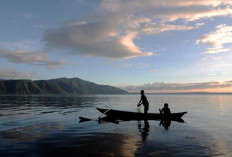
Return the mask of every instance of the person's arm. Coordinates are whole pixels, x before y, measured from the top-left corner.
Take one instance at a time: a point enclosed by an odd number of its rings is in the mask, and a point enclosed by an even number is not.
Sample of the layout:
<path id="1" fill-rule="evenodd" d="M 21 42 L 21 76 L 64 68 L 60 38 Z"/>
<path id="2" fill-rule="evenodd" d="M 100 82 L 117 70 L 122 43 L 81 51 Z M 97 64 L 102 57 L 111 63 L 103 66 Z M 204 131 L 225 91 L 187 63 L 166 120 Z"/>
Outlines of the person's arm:
<path id="1" fill-rule="evenodd" d="M 141 98 L 137 106 L 141 106 L 142 102 L 142 96 Z"/>
<path id="2" fill-rule="evenodd" d="M 159 110 L 161 115 L 163 115 L 164 109 L 164 108 L 160 109 Z"/>

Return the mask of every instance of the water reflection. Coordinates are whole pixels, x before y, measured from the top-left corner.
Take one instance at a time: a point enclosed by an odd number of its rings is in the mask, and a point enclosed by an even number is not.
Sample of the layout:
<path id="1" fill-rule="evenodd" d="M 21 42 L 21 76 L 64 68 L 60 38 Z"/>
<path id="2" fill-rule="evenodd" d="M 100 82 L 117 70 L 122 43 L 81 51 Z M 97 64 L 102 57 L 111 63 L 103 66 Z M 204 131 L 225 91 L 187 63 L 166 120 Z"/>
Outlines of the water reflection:
<path id="1" fill-rule="evenodd" d="M 186 110 L 191 111 L 184 118 L 188 123 L 183 124 L 174 122 L 162 122 L 160 127 L 158 121 L 129 121 L 123 122 L 118 125 L 111 123 L 106 123 L 99 125 L 95 122 L 77 123 L 78 116 L 86 116 L 93 119 L 99 116 L 99 112 L 94 108 L 98 107 L 124 109 L 122 110 L 134 111 L 134 101 L 138 97 L 131 95 L 122 95 L 118 96 L 108 95 L 47 95 L 45 96 L 0 96 L 0 156 L 104 156 L 186 156 L 231 156 L 232 149 L 231 140 L 231 125 L 229 125 L 232 118 L 230 113 L 231 109 L 232 96 L 222 96 L 221 100 L 218 96 L 172 95 L 150 95 L 149 100 L 157 102 L 157 106 L 164 101 L 173 102 L 176 111 L 181 111 Z M 219 116 L 219 112 L 223 112 L 223 116 Z M 169 130 L 169 131 L 164 131 L 163 127 Z M 220 111 L 218 105 L 221 105 Z M 220 99 L 220 101 L 215 100 Z"/>
<path id="2" fill-rule="evenodd" d="M 169 119 L 165 119 L 161 120 L 159 125 L 164 127 L 166 131 L 167 130 L 168 130 L 171 124 L 171 120 Z"/>
<path id="3" fill-rule="evenodd" d="M 56 130 L 60 130 L 63 129 L 63 125 L 61 122 L 57 122 L 49 123 L 43 122 L 45 123 L 40 123 L 26 126 L 24 127 L 20 127 L 12 129 L 10 129 L 6 131 L 2 131 L 0 132 L 0 136 L 5 139 L 13 141 L 21 141 L 25 142 L 26 141 L 35 140 L 47 135 L 50 131 Z"/>
<path id="4" fill-rule="evenodd" d="M 148 135 L 149 135 L 150 126 L 148 120 L 144 120 L 143 128 L 141 122 L 142 121 L 138 121 L 138 129 L 141 135 L 142 141 L 145 141 L 146 140 Z"/>
<path id="5" fill-rule="evenodd" d="M 81 110 L 97 105 L 99 102 L 103 101 L 104 97 L 99 96 L 81 95 L 26 95 L 4 95 L 0 95 L 0 122 L 4 122 L 8 121 L 17 120 L 25 118 L 35 117 L 35 116 L 56 114 L 67 115 L 74 114 Z"/>
<path id="6" fill-rule="evenodd" d="M 12 108 L 20 106 L 40 106 L 65 107 L 70 107 L 68 106 L 76 107 L 74 106 L 83 107 L 89 107 L 93 105 L 93 102 L 96 103 L 100 101 L 102 101 L 103 97 L 90 95 L 20 95 L 18 96 L 7 95 L 3 96 L 0 96 L 0 99 L 1 109 L 8 108 Z"/>

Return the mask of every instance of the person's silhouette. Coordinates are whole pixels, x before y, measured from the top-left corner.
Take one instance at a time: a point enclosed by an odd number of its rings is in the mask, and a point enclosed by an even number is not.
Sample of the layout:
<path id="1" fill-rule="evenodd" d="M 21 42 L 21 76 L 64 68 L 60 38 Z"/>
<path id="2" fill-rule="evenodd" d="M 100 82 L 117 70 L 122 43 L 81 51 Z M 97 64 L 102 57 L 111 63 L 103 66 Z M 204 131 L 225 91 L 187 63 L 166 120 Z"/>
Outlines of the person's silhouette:
<path id="1" fill-rule="evenodd" d="M 162 109 L 161 111 L 160 109 L 160 114 L 161 114 L 163 119 L 171 119 L 171 112 L 168 106 L 168 103 L 165 103 L 163 108 Z"/>
<path id="2" fill-rule="evenodd" d="M 145 97 L 144 90 L 142 90 L 140 91 L 141 97 L 141 98 L 137 106 L 139 106 L 143 104 L 144 108 L 144 113 L 146 116 L 149 109 L 149 103 L 146 96 Z"/>
<path id="3" fill-rule="evenodd" d="M 171 124 L 171 112 L 168 106 L 168 103 L 165 103 L 163 108 L 162 109 L 161 111 L 159 108 L 160 112 L 160 113 L 162 117 L 161 116 L 160 126 L 162 123 L 163 128 L 164 127 L 167 131 L 168 129 Z"/>

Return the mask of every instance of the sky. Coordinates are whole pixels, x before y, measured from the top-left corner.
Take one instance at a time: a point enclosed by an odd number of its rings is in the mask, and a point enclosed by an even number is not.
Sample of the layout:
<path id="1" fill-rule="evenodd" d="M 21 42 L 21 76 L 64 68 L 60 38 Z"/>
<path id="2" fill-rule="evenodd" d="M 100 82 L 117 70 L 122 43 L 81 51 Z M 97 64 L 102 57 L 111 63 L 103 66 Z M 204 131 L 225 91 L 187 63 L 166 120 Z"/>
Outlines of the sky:
<path id="1" fill-rule="evenodd" d="M 212 92 L 232 92 L 232 0 L 142 0 L 48 0 L 0 0 L 0 79 L 23 79 L 42 80 L 64 77 L 71 78 L 76 77 L 100 84 L 116 86 L 131 91 L 137 91 L 143 89 L 149 92 L 195 92 L 199 91 Z"/>

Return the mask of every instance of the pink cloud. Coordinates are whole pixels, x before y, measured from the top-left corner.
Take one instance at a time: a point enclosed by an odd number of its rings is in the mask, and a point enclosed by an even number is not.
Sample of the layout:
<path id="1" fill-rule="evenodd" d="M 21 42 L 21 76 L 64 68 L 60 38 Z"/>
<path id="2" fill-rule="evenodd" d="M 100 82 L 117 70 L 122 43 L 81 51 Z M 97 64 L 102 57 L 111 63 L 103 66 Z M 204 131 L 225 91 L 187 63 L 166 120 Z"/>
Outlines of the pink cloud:
<path id="1" fill-rule="evenodd" d="M 134 41 L 136 39 L 143 40 L 139 37 L 143 35 L 156 35 L 159 33 L 170 31 L 186 31 L 199 28 L 205 24 L 201 21 L 196 21 L 222 16 L 232 16 L 232 2 L 230 1 L 215 0 L 211 1 L 205 0 L 169 0 L 161 1 L 143 0 L 145 1 L 137 0 L 129 0 L 125 1 L 121 0 L 103 0 L 100 4 L 98 10 L 102 13 L 89 17 L 85 17 L 67 22 L 67 23 L 59 27 L 49 29 L 45 31 L 44 39 L 46 47 L 49 48 L 63 50 L 66 54 L 99 57 L 114 58 L 121 59 L 152 55 L 152 52 L 143 52 Z M 218 49 L 223 50 L 219 46 L 211 49 L 211 52 L 216 53 Z M 174 22 L 180 19 L 183 25 L 179 25 Z"/>
<path id="2" fill-rule="evenodd" d="M 211 46 L 210 49 L 209 47 L 205 53 L 210 54 L 215 53 L 226 52 L 231 50 L 231 48 L 226 48 L 225 45 L 228 44 L 232 44 L 232 26 L 224 25 L 220 25 L 216 27 L 216 31 L 214 31 L 208 34 L 206 34 L 200 38 L 200 39 L 196 41 L 196 44 L 200 44 L 201 43 Z"/>
<path id="3" fill-rule="evenodd" d="M 63 65 L 68 64 L 67 62 L 63 60 L 57 61 L 52 60 L 46 57 L 45 54 L 46 53 L 38 52 L 28 52 L 24 50 L 18 50 L 12 51 L 4 49 L 0 49 L 0 58 L 4 58 L 13 63 L 21 64 L 24 63 L 32 64 L 37 65 L 44 66 L 49 69 L 56 69 L 59 65 Z"/>
<path id="4" fill-rule="evenodd" d="M 124 35 L 120 40 L 120 43 L 124 46 L 125 46 L 126 49 L 131 52 L 137 56 L 150 56 L 154 53 L 150 52 L 142 53 L 142 51 L 134 44 L 133 39 L 137 36 L 137 32 L 132 32 L 128 33 L 125 37 Z M 133 57 L 132 55 L 131 57 Z"/>

